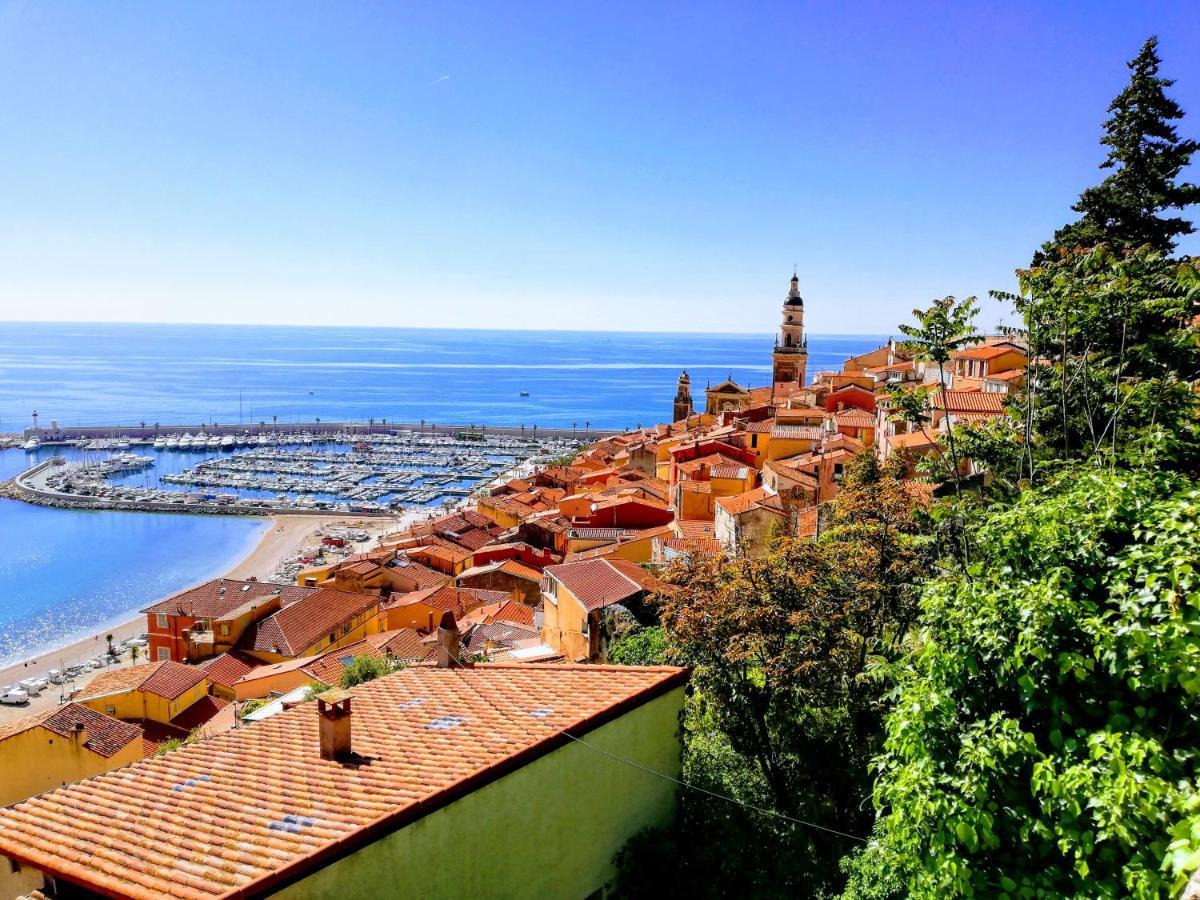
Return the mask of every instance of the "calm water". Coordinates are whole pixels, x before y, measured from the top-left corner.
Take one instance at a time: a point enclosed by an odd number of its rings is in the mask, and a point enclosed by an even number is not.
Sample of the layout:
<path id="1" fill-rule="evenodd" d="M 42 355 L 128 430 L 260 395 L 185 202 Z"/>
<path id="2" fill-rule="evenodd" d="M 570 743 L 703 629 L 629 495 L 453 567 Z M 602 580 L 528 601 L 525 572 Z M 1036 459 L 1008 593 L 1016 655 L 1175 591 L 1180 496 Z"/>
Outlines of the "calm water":
<path id="1" fill-rule="evenodd" d="M 668 420 L 679 369 L 688 368 L 699 406 L 705 383 L 728 377 L 750 386 L 766 385 L 770 376 L 771 336 L 469 331 L 336 328 L 0 323 L 0 431 L 16 431 L 31 424 L 30 413 L 37 409 L 41 424 L 234 423 L 380 419 L 475 424 L 616 428 Z M 266 523 L 238 518 L 54 510 L 0 500 L 0 663 L 35 653 L 68 635 L 92 632 L 165 595 L 229 569 L 259 538 Z M 809 372 L 838 366 L 845 357 L 879 345 L 881 336 L 810 336 Z M 27 453 L 0 451 L 0 478 L 7 478 L 31 464 Z"/>

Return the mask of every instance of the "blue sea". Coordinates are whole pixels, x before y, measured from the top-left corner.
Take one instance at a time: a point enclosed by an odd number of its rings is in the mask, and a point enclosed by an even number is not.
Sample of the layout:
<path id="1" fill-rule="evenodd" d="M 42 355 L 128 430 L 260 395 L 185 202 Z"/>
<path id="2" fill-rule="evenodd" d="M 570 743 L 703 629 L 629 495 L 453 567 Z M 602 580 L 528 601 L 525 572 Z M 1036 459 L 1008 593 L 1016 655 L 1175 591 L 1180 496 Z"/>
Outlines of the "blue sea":
<path id="1" fill-rule="evenodd" d="M 769 384 L 772 335 L 753 335 L 102 324 L 0 323 L 0 433 L 29 428 L 36 409 L 40 423 L 109 425 L 178 424 L 380 420 L 433 423 L 617 429 L 668 420 L 679 370 L 689 370 L 698 406 L 703 402 L 703 385 L 730 377 L 750 387 Z M 170 593 L 231 568 L 261 537 L 265 522 L 231 517 L 56 510 L 0 500 L 0 665 L 127 618 L 130 613 Z M 838 367 L 843 359 L 882 343 L 882 335 L 809 337 L 809 372 Z M 0 451 L 0 478 L 8 478 L 32 462 L 24 451 Z"/>

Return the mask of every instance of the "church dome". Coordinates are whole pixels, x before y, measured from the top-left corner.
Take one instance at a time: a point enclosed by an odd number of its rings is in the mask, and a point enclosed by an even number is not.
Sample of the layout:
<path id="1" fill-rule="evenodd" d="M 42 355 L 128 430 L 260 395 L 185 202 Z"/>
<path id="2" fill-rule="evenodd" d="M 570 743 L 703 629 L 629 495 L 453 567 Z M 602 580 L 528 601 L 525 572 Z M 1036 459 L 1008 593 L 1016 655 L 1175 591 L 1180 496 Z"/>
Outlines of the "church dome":
<path id="1" fill-rule="evenodd" d="M 794 273 L 790 283 L 789 292 L 784 304 L 785 307 L 803 307 L 804 303 L 798 288 L 798 276 Z"/>

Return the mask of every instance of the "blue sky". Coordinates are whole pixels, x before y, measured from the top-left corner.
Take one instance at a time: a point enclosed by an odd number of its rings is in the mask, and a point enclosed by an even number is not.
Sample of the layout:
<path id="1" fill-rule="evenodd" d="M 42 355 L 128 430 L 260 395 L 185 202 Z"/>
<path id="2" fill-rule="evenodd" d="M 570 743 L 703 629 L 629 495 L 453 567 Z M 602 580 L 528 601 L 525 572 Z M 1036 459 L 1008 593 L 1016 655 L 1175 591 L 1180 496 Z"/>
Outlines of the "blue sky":
<path id="1" fill-rule="evenodd" d="M 765 332 L 774 329 L 793 262 L 797 263 L 812 332 L 881 333 L 935 296 L 1012 288 L 1012 272 L 1062 222 L 1081 189 L 1098 181 L 1100 123 L 1143 39 L 1157 32 L 1174 96 L 1190 111 L 1182 132 L 1200 136 L 1200 8 L 1193 2 L 985 3 L 240 3 L 0 2 L 0 318 Z M 1002 312 L 987 305 L 981 325 L 994 326 Z M 1181 249 L 1200 253 L 1194 236 Z"/>

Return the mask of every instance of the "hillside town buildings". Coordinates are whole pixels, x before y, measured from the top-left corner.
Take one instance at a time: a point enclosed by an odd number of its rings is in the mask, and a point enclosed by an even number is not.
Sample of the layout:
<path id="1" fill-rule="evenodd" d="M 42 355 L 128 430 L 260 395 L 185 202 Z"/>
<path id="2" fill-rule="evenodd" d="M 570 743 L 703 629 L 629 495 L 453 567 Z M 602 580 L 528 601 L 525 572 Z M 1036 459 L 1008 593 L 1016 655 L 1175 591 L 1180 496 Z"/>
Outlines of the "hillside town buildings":
<path id="1" fill-rule="evenodd" d="M 956 352 L 942 373 L 892 340 L 831 370 L 810 373 L 799 278 L 792 275 L 771 357 L 771 384 L 751 387 L 728 379 L 705 388 L 702 411 L 694 408 L 688 372 L 678 376 L 670 422 L 602 439 L 566 459 L 494 485 L 463 508 L 385 535 L 370 550 L 312 562 L 289 584 L 218 578 L 145 608 L 149 662 L 96 676 L 70 704 L 0 727 L 0 803 L 17 804 L 0 811 L 0 890 L 156 896 L 169 888 L 178 896 L 335 893 L 340 878 L 383 893 L 495 893 L 487 887 L 521 883 L 523 892 L 591 896 L 605 883 L 615 851 L 635 832 L 669 818 L 674 787 L 638 769 L 678 773 L 677 715 L 686 673 L 677 669 L 608 667 L 609 648 L 626 629 L 655 621 L 654 598 L 670 590 L 661 568 L 688 557 L 764 553 L 778 534 L 807 539 L 820 535 L 823 505 L 837 496 L 849 464 L 862 453 L 901 460 L 916 504 L 937 490 L 920 459 L 940 452 L 947 430 L 1001 419 L 1030 362 L 1021 344 L 991 336 Z M 345 672 L 365 656 L 392 673 L 345 691 L 338 690 Z M 892 409 L 895 392 L 920 392 L 927 414 L 915 425 L 900 421 Z M 489 860 L 484 885 L 480 869 L 435 864 L 448 848 L 465 847 Z M 633 766 L 597 758 L 568 731 L 628 757 Z M 69 845 L 56 832 L 64 820 L 80 823 Z"/>

